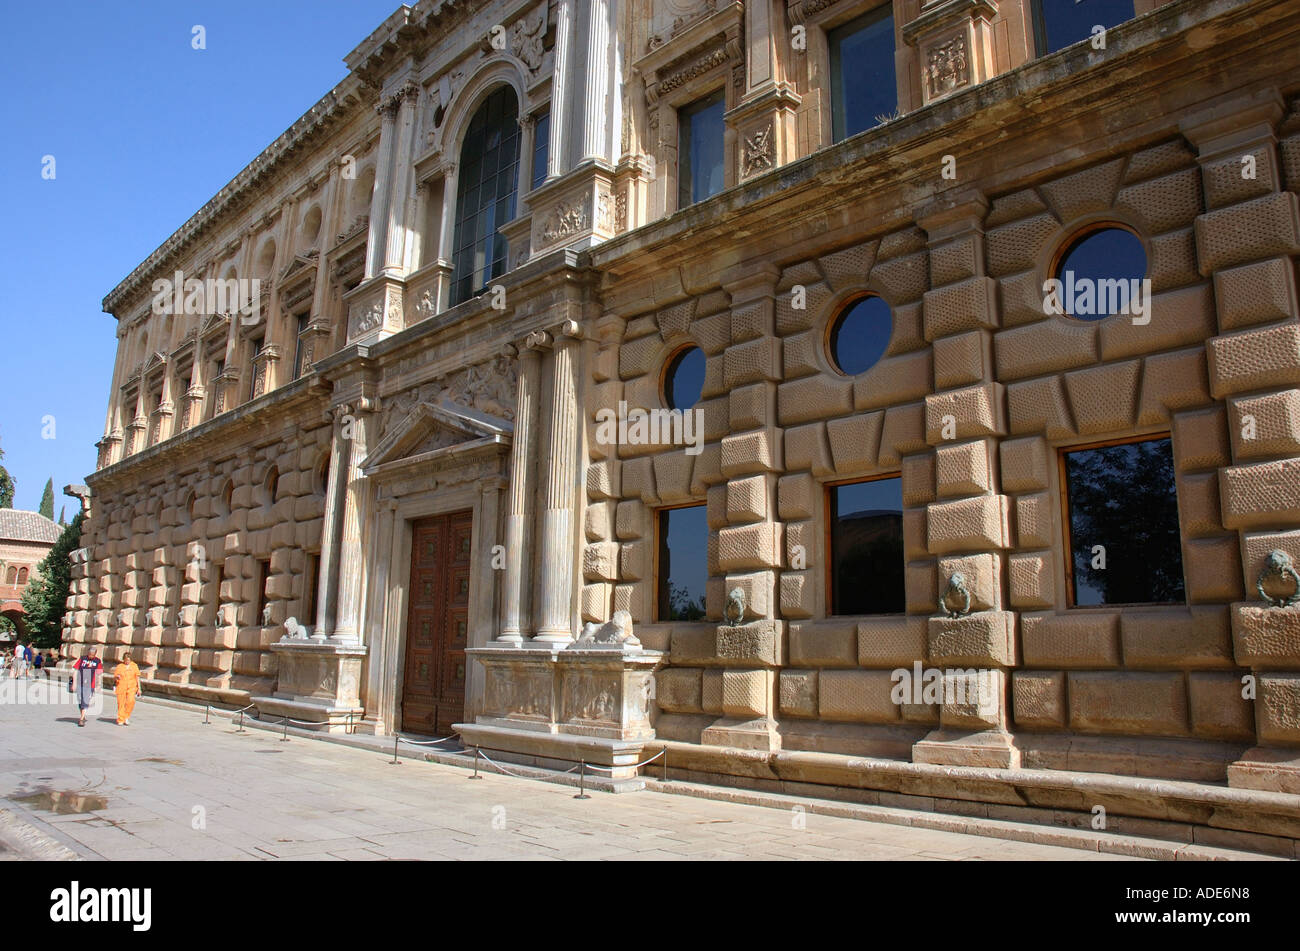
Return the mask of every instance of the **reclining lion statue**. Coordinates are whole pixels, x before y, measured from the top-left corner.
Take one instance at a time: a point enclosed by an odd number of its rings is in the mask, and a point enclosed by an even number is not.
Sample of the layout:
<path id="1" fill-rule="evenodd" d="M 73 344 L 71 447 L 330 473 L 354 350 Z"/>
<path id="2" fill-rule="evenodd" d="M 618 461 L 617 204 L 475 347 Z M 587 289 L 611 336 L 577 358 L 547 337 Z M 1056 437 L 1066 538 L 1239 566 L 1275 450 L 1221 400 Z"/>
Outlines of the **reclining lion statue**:
<path id="1" fill-rule="evenodd" d="M 614 612 L 612 619 L 602 624 L 590 621 L 583 628 L 576 643 L 612 644 L 630 646 L 640 646 L 639 640 L 635 637 L 630 613 L 624 609 Z"/>

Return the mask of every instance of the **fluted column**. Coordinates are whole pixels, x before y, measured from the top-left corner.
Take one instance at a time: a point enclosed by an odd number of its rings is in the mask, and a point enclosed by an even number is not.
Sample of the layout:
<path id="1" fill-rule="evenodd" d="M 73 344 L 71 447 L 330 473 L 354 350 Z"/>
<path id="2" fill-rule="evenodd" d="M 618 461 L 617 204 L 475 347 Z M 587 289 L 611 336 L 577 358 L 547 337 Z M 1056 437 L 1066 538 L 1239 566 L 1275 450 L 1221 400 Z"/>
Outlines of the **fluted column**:
<path id="1" fill-rule="evenodd" d="M 589 0 L 586 100 L 583 125 L 584 135 L 583 160 L 594 159 L 609 160 L 608 109 L 610 102 L 609 75 L 609 10 L 607 0 Z"/>
<path id="2" fill-rule="evenodd" d="M 371 417 L 375 407 L 372 399 L 363 397 L 357 401 L 350 423 L 350 445 L 346 470 L 338 560 L 338 608 L 331 639 L 343 643 L 361 643 L 361 609 L 364 586 L 364 548 L 363 531 L 365 510 L 368 504 L 369 486 L 360 467 L 368 451 L 367 436 Z"/>
<path id="3" fill-rule="evenodd" d="M 382 118 L 380 144 L 376 164 L 376 177 L 371 205 L 365 275 L 366 279 L 374 276 L 385 259 L 384 247 L 388 233 L 387 211 L 389 204 L 393 159 L 395 122 L 401 96 L 394 96 L 384 100 L 376 107 Z"/>
<path id="4" fill-rule="evenodd" d="M 577 442 L 580 419 L 576 396 L 576 374 L 580 326 L 569 319 L 562 324 L 556 334 L 550 394 L 551 418 L 547 443 L 547 468 L 540 554 L 540 614 L 536 641 L 561 645 L 573 641 L 572 620 L 573 573 L 575 554 L 574 529 L 574 500 L 578 483 L 577 460 Z"/>
<path id="5" fill-rule="evenodd" d="M 315 634 L 322 636 L 330 634 L 333 628 L 337 602 L 339 535 L 342 525 L 342 510 L 346 487 L 344 481 L 350 442 L 343 436 L 343 421 L 350 413 L 350 406 L 340 405 L 333 409 L 334 419 L 327 478 L 321 538 L 319 582 L 316 603 Z"/>
<path id="6" fill-rule="evenodd" d="M 575 85 L 569 75 L 572 43 L 575 0 L 559 0 L 556 10 L 556 29 L 553 56 L 550 139 L 548 154 L 548 178 L 554 178 L 563 174 L 566 169 L 564 150 L 569 137 L 567 128 L 570 110 L 569 98 Z"/>
<path id="7" fill-rule="evenodd" d="M 536 452 L 538 417 L 538 388 L 540 381 L 541 348 L 550 341 L 544 332 L 538 331 L 528 336 L 519 355 L 516 411 L 511 456 L 511 474 L 505 521 L 505 572 L 503 596 L 503 626 L 499 639 L 519 644 L 531 632 L 532 622 L 531 602 L 532 536 L 532 514 L 536 491 Z"/>
<path id="8" fill-rule="evenodd" d="M 387 236 L 383 260 L 385 271 L 396 271 L 398 277 L 404 272 L 405 251 L 409 233 L 408 224 L 410 203 L 409 196 L 412 165 L 412 145 L 416 123 L 416 103 L 420 89 L 414 82 L 407 82 L 397 94 L 398 108 L 395 123 L 396 137 L 392 183 L 387 210 Z"/>

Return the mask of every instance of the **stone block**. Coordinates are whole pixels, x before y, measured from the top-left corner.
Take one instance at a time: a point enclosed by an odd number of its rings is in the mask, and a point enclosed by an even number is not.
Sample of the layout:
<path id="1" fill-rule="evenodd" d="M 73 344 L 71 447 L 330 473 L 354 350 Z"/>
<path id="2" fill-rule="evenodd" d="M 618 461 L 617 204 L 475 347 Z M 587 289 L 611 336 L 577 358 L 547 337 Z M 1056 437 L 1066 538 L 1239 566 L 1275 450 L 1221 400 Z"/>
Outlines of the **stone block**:
<path id="1" fill-rule="evenodd" d="M 770 716 L 771 684 L 773 672 L 769 670 L 725 670 L 722 674 L 722 707 L 724 715 L 747 718 Z"/>
<path id="2" fill-rule="evenodd" d="M 1122 158 L 1108 161 L 1059 178 L 1040 186 L 1039 191 L 1049 206 L 1063 222 L 1082 215 L 1109 211 L 1115 200 L 1126 161 Z"/>
<path id="3" fill-rule="evenodd" d="M 585 545 L 583 552 L 583 578 L 589 581 L 618 581 L 618 567 L 619 545 L 612 541 Z"/>
<path id="4" fill-rule="evenodd" d="M 785 631 L 783 622 L 770 620 L 759 620 L 735 626 L 721 625 L 715 629 L 715 657 L 731 666 L 780 666 L 784 664 Z"/>
<path id="5" fill-rule="evenodd" d="M 723 475 L 729 477 L 759 472 L 778 471 L 782 468 L 781 447 L 781 434 L 779 430 L 769 428 L 727 436 L 722 439 L 722 453 L 721 466 Z"/>
<path id="6" fill-rule="evenodd" d="M 903 504 L 909 507 L 924 505 L 935 500 L 936 463 L 934 453 L 921 453 L 905 457 L 901 462 L 901 484 Z"/>
<path id="7" fill-rule="evenodd" d="M 1008 514 L 1008 501 L 1005 496 L 995 495 L 932 503 L 927 506 L 928 548 L 932 553 L 969 552 L 1009 547 Z"/>
<path id="8" fill-rule="evenodd" d="M 1184 537 L 1190 539 L 1224 534 L 1220 509 L 1218 474 L 1213 472 L 1177 476 L 1178 507 Z"/>
<path id="9" fill-rule="evenodd" d="M 589 504 L 586 508 L 584 515 L 584 532 L 588 541 L 594 542 L 608 539 L 611 535 L 611 525 L 615 502 L 610 501 Z"/>
<path id="10" fill-rule="evenodd" d="M 989 230 L 986 234 L 986 242 L 989 273 L 996 278 L 1025 271 L 1037 266 L 1038 258 L 1049 242 L 1059 236 L 1060 224 L 1051 213 L 1041 213 Z"/>
<path id="11" fill-rule="evenodd" d="M 1066 403 L 1061 378 L 1053 376 L 1008 384 L 1006 388 L 1006 400 L 1009 434 L 1014 435 L 1043 435 L 1050 439 L 1068 439 L 1076 435 L 1072 418 Z"/>
<path id="12" fill-rule="evenodd" d="M 1236 330 L 1255 325 L 1289 319 L 1297 315 L 1297 293 L 1292 262 L 1287 257 L 1278 257 L 1214 273 L 1214 280 L 1219 328 L 1224 331 Z"/>
<path id="13" fill-rule="evenodd" d="M 775 476 L 761 474 L 730 481 L 725 487 L 727 520 L 733 525 L 766 520 L 769 516 L 769 498 L 775 482 Z"/>
<path id="14" fill-rule="evenodd" d="M 1008 560 L 1010 587 L 1009 593 L 1011 606 L 1018 609 L 1038 610 L 1056 607 L 1056 579 L 1055 556 L 1050 550 L 1012 554 Z"/>
<path id="15" fill-rule="evenodd" d="M 927 626 L 925 617 L 879 617 L 859 621 L 856 626 L 856 658 L 858 666 L 873 668 L 893 668 L 910 665 L 926 656 L 927 644 Z"/>
<path id="16" fill-rule="evenodd" d="M 823 336 L 814 331 L 810 330 L 784 338 L 783 343 L 783 370 L 785 380 L 793 380 L 829 371 L 823 356 Z"/>
<path id="17" fill-rule="evenodd" d="M 1186 734 L 1188 727 L 1188 713 L 1184 675 L 1180 673 L 1090 671 L 1068 673 L 1070 728 L 1083 732 L 1172 735 Z"/>
<path id="18" fill-rule="evenodd" d="M 884 357 L 874 366 L 853 380 L 853 408 L 859 411 L 894 405 L 900 402 L 922 398 L 931 391 L 932 369 L 931 351 L 927 348 L 899 355 Z"/>
<path id="19" fill-rule="evenodd" d="M 1300 384 L 1300 324 L 1290 324 L 1248 330 L 1213 338 L 1207 342 L 1211 393 L 1218 398 L 1250 391 L 1271 388 L 1290 388 Z"/>
<path id="20" fill-rule="evenodd" d="M 1175 414 L 1172 419 L 1173 447 L 1176 467 L 1182 472 L 1226 466 L 1231 462 L 1229 439 L 1226 429 L 1226 416 L 1221 406 L 1210 409 Z"/>
<path id="21" fill-rule="evenodd" d="M 853 667 L 858 665 L 859 646 L 858 626 L 854 621 L 836 618 L 829 618 L 823 621 L 791 623 L 788 629 L 788 647 L 790 662 L 794 666 L 817 667 Z"/>
<path id="22" fill-rule="evenodd" d="M 789 428 L 784 431 L 784 441 L 786 468 L 791 472 L 810 471 L 814 476 L 822 477 L 833 475 L 835 470 L 826 436 L 826 428 L 824 423 L 813 423 Z"/>
<path id="23" fill-rule="evenodd" d="M 660 502 L 670 504 L 693 500 L 691 489 L 692 473 L 695 457 L 682 450 L 657 454 L 653 458 L 654 480 Z"/>
<path id="24" fill-rule="evenodd" d="M 1065 375 L 1065 384 L 1076 425 L 1079 435 L 1092 435 L 1127 430 L 1132 424 L 1136 413 L 1140 362 L 1135 360 L 1072 372 Z"/>
<path id="25" fill-rule="evenodd" d="M 810 518 L 822 509 L 823 502 L 818 485 L 809 474 L 797 474 L 779 477 L 777 493 L 779 518 L 789 520 Z"/>
<path id="26" fill-rule="evenodd" d="M 936 563 L 933 559 L 906 562 L 904 573 L 904 583 L 906 599 L 905 610 L 912 614 L 929 614 L 937 610 L 937 582 Z"/>
<path id="27" fill-rule="evenodd" d="M 652 580 L 653 560 L 651 545 L 648 540 L 638 541 L 619 544 L 619 580 L 626 581 Z"/>
<path id="28" fill-rule="evenodd" d="M 1231 624 L 1233 652 L 1238 665 L 1259 670 L 1295 670 L 1300 668 L 1300 607 L 1277 608 L 1258 603 L 1236 603 L 1231 607 Z"/>
<path id="29" fill-rule="evenodd" d="M 1261 674 L 1258 678 L 1258 692 L 1256 704 L 1256 722 L 1259 741 L 1264 744 L 1276 743 L 1291 746 L 1300 745 L 1300 674 L 1294 673 Z"/>
<path id="30" fill-rule="evenodd" d="M 810 618 L 818 612 L 816 579 L 814 573 L 809 571 L 783 571 L 780 577 L 780 607 L 782 616 L 788 618 Z"/>
<path id="31" fill-rule="evenodd" d="M 1205 275 L 1251 261 L 1300 253 L 1300 216 L 1297 212 L 1297 196 L 1290 192 L 1275 192 L 1265 196 L 1209 212 L 1197 217 L 1195 224 L 1197 252 L 1201 273 Z"/>
<path id="32" fill-rule="evenodd" d="M 1205 538 L 1185 539 L 1183 547 L 1183 568 L 1187 600 L 1191 603 L 1224 602 L 1239 599 L 1243 591 L 1239 557 L 1240 551 L 1237 535 L 1223 535 Z"/>
<path id="33" fill-rule="evenodd" d="M 779 710 L 783 715 L 806 718 L 816 718 L 818 714 L 818 670 L 781 670 L 779 676 L 778 692 L 779 696 Z"/>
<path id="34" fill-rule="evenodd" d="M 1207 605 L 1168 609 L 1127 609 L 1121 616 L 1120 630 L 1125 667 L 1225 668 L 1232 666 L 1232 651 L 1226 607 Z"/>
<path id="35" fill-rule="evenodd" d="M 1049 476 L 1049 451 L 1046 441 L 1040 437 L 1003 440 L 999 446 L 1001 463 L 1001 484 L 1004 490 L 1014 492 L 1035 491 L 1047 488 Z"/>
<path id="36" fill-rule="evenodd" d="M 996 450 L 995 445 L 987 438 L 960 443 L 939 445 L 935 451 L 935 486 L 939 498 L 950 498 L 989 492 L 993 489 L 994 475 L 991 452 Z"/>
<path id="37" fill-rule="evenodd" d="M 928 253 L 921 252 L 885 261 L 877 262 L 871 273 L 871 284 L 880 290 L 882 296 L 895 307 L 921 299 L 926 290 L 928 279 Z"/>
<path id="38" fill-rule="evenodd" d="M 835 419 L 827 422 L 826 427 L 836 474 L 840 476 L 864 474 L 875 469 L 884 418 L 884 412 L 874 412 Z"/>
<path id="39" fill-rule="evenodd" d="M 1020 638 L 1024 664 L 1029 667 L 1065 667 L 1069 668 L 1114 667 L 1119 665 L 1119 612 L 1090 611 L 1061 614 L 1051 612 L 1022 614 L 1020 618 Z"/>
<path id="40" fill-rule="evenodd" d="M 1231 529 L 1255 529 L 1300 524 L 1300 457 L 1224 468 L 1220 472 L 1223 525 Z"/>
<path id="41" fill-rule="evenodd" d="M 1062 671 L 1029 671 L 1017 670 L 1012 673 L 1012 714 L 1015 725 L 1020 728 L 1046 730 L 1063 729 L 1066 720 L 1065 675 Z"/>
<path id="42" fill-rule="evenodd" d="M 990 383 L 928 396 L 925 400 L 925 440 L 932 445 L 957 440 L 1005 434 L 1003 398 L 1003 388 L 1000 384 Z"/>
<path id="43" fill-rule="evenodd" d="M 701 681 L 701 707 L 704 712 L 719 715 L 723 713 L 723 670 L 703 670 Z"/>
<path id="44" fill-rule="evenodd" d="M 718 567 L 724 572 L 753 569 L 773 568 L 781 566 L 781 523 L 761 522 L 754 524 L 722 528 L 717 532 L 718 544 Z"/>
<path id="45" fill-rule="evenodd" d="M 777 391 L 777 420 L 784 426 L 852 413 L 854 406 L 854 385 L 852 379 L 821 374 L 781 384 Z"/>
<path id="46" fill-rule="evenodd" d="M 985 331 L 972 331 L 935 340 L 933 346 L 933 371 L 935 389 L 942 390 L 963 387 L 980 383 L 991 375 L 992 367 L 990 337 Z"/>
<path id="47" fill-rule="evenodd" d="M 1192 732 L 1198 736 L 1229 741 L 1248 742 L 1254 739 L 1254 707 L 1251 701 L 1243 698 L 1242 675 L 1228 672 L 1193 672 L 1188 674 L 1188 705 Z"/>
<path id="48" fill-rule="evenodd" d="M 1018 546 L 1022 548 L 1047 548 L 1052 546 L 1056 531 L 1056 503 L 1052 495 L 1046 491 L 1032 494 L 1017 496 L 1015 502 L 1017 537 Z"/>
<path id="49" fill-rule="evenodd" d="M 876 463 L 882 468 L 898 466 L 904 455 L 923 451 L 928 448 L 925 429 L 925 406 L 921 402 L 892 407 L 885 411 L 885 421 L 881 434 L 879 455 Z"/>
<path id="50" fill-rule="evenodd" d="M 1133 216 L 1146 234 L 1156 234 L 1190 226 L 1202 211 L 1200 177 L 1196 168 L 1188 168 L 1162 177 L 1154 178 L 1121 189 L 1116 198 L 1116 208 Z"/>
<path id="51" fill-rule="evenodd" d="M 998 379 L 1007 381 L 1039 376 L 1062 370 L 1092 365 L 1098 360 L 1098 328 L 1096 323 L 1053 319 L 1030 324 L 999 332 L 994 339 Z"/>
<path id="52" fill-rule="evenodd" d="M 838 292 L 861 286 L 874 264 L 878 242 L 871 241 L 863 244 L 825 255 L 818 260 L 820 270 L 834 289 Z"/>
<path id="53" fill-rule="evenodd" d="M 826 720 L 871 723 L 891 723 L 897 721 L 900 715 L 899 707 L 891 698 L 892 687 L 891 674 L 887 671 L 845 670 L 822 670 L 818 677 L 818 709 L 820 718 Z"/>
<path id="54" fill-rule="evenodd" d="M 1016 663 L 1015 629 L 1017 616 L 1012 612 L 984 611 L 957 618 L 932 617 L 927 620 L 929 662 L 935 665 L 969 667 L 1010 667 Z"/>
<path id="55" fill-rule="evenodd" d="M 937 564 L 937 583 L 934 593 L 937 600 L 947 586 L 950 578 L 956 573 L 962 574 L 971 597 L 969 610 L 977 612 L 1002 608 L 1003 574 L 1001 556 L 993 553 L 978 553 L 961 556 L 950 555 L 939 558 Z M 952 595 L 952 607 L 961 608 L 957 595 Z"/>
<path id="56" fill-rule="evenodd" d="M 904 557 L 908 559 L 918 559 L 927 557 L 931 554 L 928 548 L 926 526 L 927 513 L 925 507 L 904 509 L 902 525 L 903 529 Z"/>
<path id="57" fill-rule="evenodd" d="M 737 387 L 728 391 L 729 432 L 734 432 L 763 427 L 772 421 L 773 388 L 771 384 L 761 382 L 746 386 Z"/>
<path id="58" fill-rule="evenodd" d="M 587 469 L 586 482 L 589 497 L 594 500 L 609 499 L 617 499 L 620 495 L 620 462 L 616 460 L 607 460 L 590 464 Z"/>
<path id="59" fill-rule="evenodd" d="M 781 380 L 781 347 L 779 339 L 772 337 L 764 337 L 728 347 L 724 354 L 724 386 L 728 391 L 750 383 L 765 381 L 775 382 Z"/>
<path id="60" fill-rule="evenodd" d="M 1228 404 L 1231 424 L 1229 430 L 1232 440 L 1235 459 L 1240 460 L 1271 456 L 1300 454 L 1300 389 L 1289 389 L 1256 397 L 1229 399 Z"/>
<path id="61" fill-rule="evenodd" d="M 1106 361 L 1183 346 L 1198 345 L 1214 333 L 1216 325 L 1213 294 L 1207 283 L 1154 294 L 1150 302 L 1149 322 L 1137 324 L 1132 317 L 1103 321 L 1100 330 L 1100 358 Z"/>

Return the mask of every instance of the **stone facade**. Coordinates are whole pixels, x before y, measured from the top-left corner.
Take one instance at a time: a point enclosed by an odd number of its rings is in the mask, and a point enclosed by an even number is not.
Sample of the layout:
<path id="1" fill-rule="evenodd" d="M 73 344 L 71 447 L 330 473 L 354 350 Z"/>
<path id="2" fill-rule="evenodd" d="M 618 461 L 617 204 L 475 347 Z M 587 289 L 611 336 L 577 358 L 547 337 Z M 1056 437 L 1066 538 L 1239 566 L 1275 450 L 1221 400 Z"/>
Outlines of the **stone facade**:
<path id="1" fill-rule="evenodd" d="M 1031 3 L 894 2 L 898 116 L 838 144 L 830 132 L 829 31 L 874 7 L 854 0 L 563 0 L 466 6 L 425 0 L 397 12 L 346 59 L 352 73 L 107 297 L 121 340 L 86 546 L 69 601 L 67 649 L 136 647 L 153 688 L 238 702 L 276 690 L 278 641 L 290 615 L 365 658 L 359 693 L 367 730 L 400 729 L 415 522 L 442 513 L 470 511 L 467 647 L 562 649 L 583 625 L 627 611 L 647 652 L 659 652 L 647 752 L 666 745 L 683 768 L 735 780 L 899 788 L 878 763 L 1111 773 L 1300 792 L 1300 608 L 1266 608 L 1255 588 L 1274 550 L 1300 562 L 1300 210 L 1300 10 L 1279 0 L 1144 2 L 1105 39 L 1036 57 Z M 1142 435 L 1172 436 L 1186 601 L 1183 605 L 1069 608 L 1060 451 Z M 525 158 L 549 108 L 545 180 L 530 189 L 523 159 L 506 269 L 491 292 L 451 305 L 459 145 L 478 102 L 502 83 L 515 90 Z M 906 613 L 839 618 L 828 609 L 827 485 L 895 473 L 902 478 Z M 1102 222 L 1129 228 L 1147 250 L 1151 320 L 1075 321 L 1045 312 L 1041 287 L 1071 237 Z M 686 344 L 704 351 L 703 448 L 602 444 L 596 414 L 617 405 L 662 409 L 664 364 Z M 706 504 L 709 532 L 706 619 L 671 623 L 656 620 L 656 512 L 687 503 Z M 238 315 L 169 322 L 149 314 L 150 282 L 176 271 L 269 278 L 267 321 L 247 327 Z M 725 191 L 690 208 L 677 208 L 678 110 L 718 88 L 725 94 Z M 839 373 L 826 353 L 828 327 L 844 305 L 867 292 L 889 303 L 894 326 L 884 358 L 856 377 Z M 895 703 L 890 671 L 915 665 L 981 670 L 996 702 Z M 464 722 L 501 719 L 477 662 L 464 672 Z M 963 575 L 970 613 L 951 611 L 949 584 Z M 733 590 L 742 616 L 723 620 Z"/>

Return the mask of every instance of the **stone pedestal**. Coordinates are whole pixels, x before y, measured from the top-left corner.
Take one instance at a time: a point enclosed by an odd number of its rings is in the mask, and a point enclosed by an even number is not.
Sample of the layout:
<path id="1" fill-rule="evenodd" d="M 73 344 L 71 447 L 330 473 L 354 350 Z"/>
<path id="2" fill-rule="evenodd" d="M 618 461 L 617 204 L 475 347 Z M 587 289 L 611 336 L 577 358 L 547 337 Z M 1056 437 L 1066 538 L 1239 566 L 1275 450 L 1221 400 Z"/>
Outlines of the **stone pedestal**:
<path id="1" fill-rule="evenodd" d="M 646 743 L 656 735 L 648 717 L 654 671 L 664 659 L 660 652 L 631 647 L 576 642 L 566 648 L 526 641 L 524 647 L 497 642 L 484 648 L 470 648 L 467 653 L 482 664 L 487 678 L 482 712 L 473 723 L 454 725 L 466 746 L 483 748 L 494 759 L 566 769 L 580 760 L 613 770 L 599 774 L 619 781 L 634 777 Z"/>
<path id="2" fill-rule="evenodd" d="M 364 711 L 359 696 L 362 664 L 367 648 L 358 645 L 333 643 L 323 638 L 285 638 L 269 646 L 279 660 L 277 688 L 271 697 L 252 697 L 258 713 L 274 717 L 288 716 L 292 719 L 321 725 L 326 732 L 344 732 L 350 721 L 359 721 Z"/>
<path id="3" fill-rule="evenodd" d="M 1256 736 L 1259 745 L 1248 750 L 1226 768 L 1230 787 L 1300 794 L 1300 606 L 1273 607 L 1249 603 L 1237 603 L 1232 606 L 1232 628 L 1235 658 L 1238 664 L 1252 669 Z"/>

